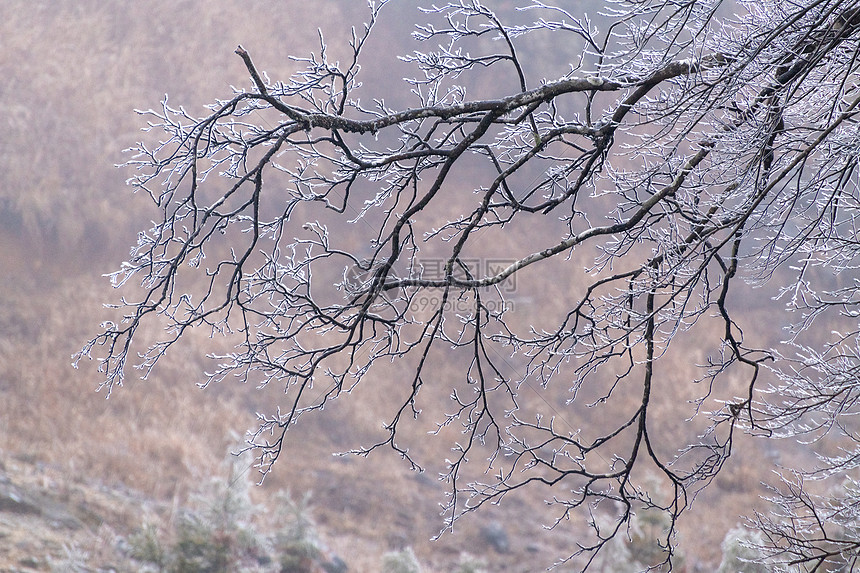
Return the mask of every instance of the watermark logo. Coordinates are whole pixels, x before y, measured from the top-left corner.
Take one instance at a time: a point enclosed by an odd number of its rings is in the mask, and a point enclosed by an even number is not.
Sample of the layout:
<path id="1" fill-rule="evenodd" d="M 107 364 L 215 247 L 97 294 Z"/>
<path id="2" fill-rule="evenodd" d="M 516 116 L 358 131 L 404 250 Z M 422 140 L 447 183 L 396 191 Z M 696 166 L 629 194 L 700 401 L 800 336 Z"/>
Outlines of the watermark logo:
<path id="1" fill-rule="evenodd" d="M 512 258 L 459 258 L 452 267 L 451 274 L 455 279 L 464 281 L 485 279 L 498 276 L 516 262 Z M 517 291 L 516 274 L 511 274 L 502 281 L 480 289 L 486 292 L 487 296 L 481 295 L 481 304 L 483 309 L 491 313 L 499 313 L 513 310 L 513 301 L 503 299 L 505 295 L 511 295 Z M 370 288 L 380 264 L 369 260 L 363 260 L 345 270 L 342 284 L 347 293 L 358 294 L 365 292 Z M 444 281 L 446 277 L 446 267 L 449 260 L 442 258 L 426 258 L 416 260 L 409 272 L 407 278 L 431 281 Z M 409 311 L 422 312 L 439 308 L 442 303 L 442 294 L 432 289 L 425 289 L 409 298 Z M 476 310 L 476 300 L 471 297 L 462 297 L 452 291 L 445 301 L 445 309 L 460 313 L 467 313 Z M 393 276 L 403 276 L 393 272 Z"/>
<path id="2" fill-rule="evenodd" d="M 491 258 L 464 258 L 459 260 L 452 266 L 452 274 L 455 278 L 460 280 L 479 279 L 497 276 L 515 262 L 511 259 Z M 445 278 L 445 268 L 448 260 L 442 259 L 422 259 L 419 264 L 422 269 L 421 278 L 432 280 L 441 280 Z M 516 293 L 516 275 L 512 274 L 493 286 L 504 294 Z"/>

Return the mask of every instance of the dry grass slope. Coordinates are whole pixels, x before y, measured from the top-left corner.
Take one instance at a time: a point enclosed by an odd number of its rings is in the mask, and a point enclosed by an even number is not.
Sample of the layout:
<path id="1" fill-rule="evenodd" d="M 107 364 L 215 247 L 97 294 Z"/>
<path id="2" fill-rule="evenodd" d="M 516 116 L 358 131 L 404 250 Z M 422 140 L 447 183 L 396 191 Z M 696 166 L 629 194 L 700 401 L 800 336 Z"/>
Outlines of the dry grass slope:
<path id="1" fill-rule="evenodd" d="M 127 174 L 111 167 L 122 160 L 119 151 L 137 138 L 141 120 L 130 110 L 156 106 L 164 91 L 177 103 L 196 110 L 245 80 L 246 73 L 231 51 L 241 42 L 273 77 L 287 75 L 295 65 L 286 55 L 316 49 L 316 26 L 323 26 L 333 42 L 364 14 L 359 3 L 290 1 L 250 9 L 243 3 L 146 2 L 120 6 L 93 0 L 71 3 L 12 1 L 3 5 L 0 104 L 6 110 L 0 169 L 0 570 L 43 569 L 68 557 L 69 548 L 85 551 L 92 566 L 107 567 L 123 556 L 121 543 L 148 519 L 167 527 L 207 476 L 216 474 L 234 433 L 253 427 L 255 410 L 272 408 L 282 397 L 277 388 L 261 392 L 245 386 L 225 384 L 202 391 L 194 386 L 205 366 L 205 349 L 224 343 L 197 332 L 148 381 L 130 381 L 108 399 L 94 391 L 99 380 L 92 367 L 72 371 L 69 357 L 108 315 L 100 305 L 117 297 L 99 275 L 113 269 L 148 217 L 143 197 L 130 197 L 122 183 Z M 377 454 L 368 459 L 332 457 L 331 452 L 369 443 L 378 434 L 387 410 L 379 395 L 397 395 L 407 366 L 393 365 L 389 373 L 290 433 L 290 442 L 274 472 L 252 496 L 264 507 L 272 507 L 277 491 L 311 492 L 317 524 L 332 551 L 343 557 L 352 571 L 377 571 L 384 553 L 412 546 L 425 571 L 451 571 L 464 551 L 484 558 L 490 571 L 538 571 L 572 548 L 579 526 L 570 522 L 549 533 L 540 529 L 549 519 L 543 501 L 551 491 L 531 491 L 464 521 L 456 531 L 431 544 L 442 523 L 437 509 L 445 487 L 435 480 L 438 462 L 448 456 L 450 433 L 433 440 L 425 436 L 436 420 L 419 419 L 409 437 L 420 459 L 428 460 L 427 473 L 411 473 L 396 456 Z M 756 501 L 761 470 L 759 445 L 752 441 L 683 522 L 687 562 L 715 568 L 723 536 Z M 677 382 L 689 373 L 691 349 L 677 349 L 675 379 L 664 379 L 653 408 L 670 412 L 677 402 Z M 564 302 L 564 279 L 535 283 L 548 301 Z M 561 309 L 523 299 L 523 323 Z M 565 406 L 566 388 L 553 388 L 523 398 Z M 666 433 L 682 444 L 698 431 L 693 425 L 667 424 Z M 585 410 L 567 410 L 571 422 L 600 424 L 600 414 Z M 379 44 L 404 42 L 403 26 L 381 33 Z M 459 378 L 456 361 L 436 371 L 439 381 Z M 500 526 L 509 541 L 506 554 L 490 539 Z M 448 389 L 430 387 L 424 400 L 445 400 Z M 368 81 L 382 81 L 385 63 L 369 70 Z"/>

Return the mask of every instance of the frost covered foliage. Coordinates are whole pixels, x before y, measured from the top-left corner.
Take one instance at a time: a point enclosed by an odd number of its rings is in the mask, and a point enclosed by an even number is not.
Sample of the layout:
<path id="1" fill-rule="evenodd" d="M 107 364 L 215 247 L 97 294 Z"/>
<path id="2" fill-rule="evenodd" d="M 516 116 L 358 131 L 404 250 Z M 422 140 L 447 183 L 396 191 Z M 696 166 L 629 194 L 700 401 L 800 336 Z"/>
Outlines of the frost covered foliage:
<path id="1" fill-rule="evenodd" d="M 284 525 L 280 532 L 275 536 L 274 543 L 275 552 L 280 555 L 280 573 L 303 573 L 312 570 L 315 564 L 323 562 L 324 558 L 323 546 L 317 535 L 315 525 L 311 518 L 310 496 L 306 494 L 300 501 L 294 501 L 288 494 L 280 494 L 278 513 Z M 336 567 L 332 571 L 340 571 Z"/>
<path id="2" fill-rule="evenodd" d="M 259 510 L 251 502 L 249 492 L 250 484 L 246 474 L 248 463 L 247 456 L 230 456 L 225 464 L 226 476 L 214 477 L 192 498 L 191 507 L 182 511 L 177 520 L 169 541 L 162 541 L 157 528 L 151 524 L 144 525 L 141 531 L 131 538 L 132 557 L 142 562 L 154 565 L 157 569 L 174 573 L 215 572 L 242 569 L 251 570 L 270 561 L 265 541 L 256 531 L 251 521 Z"/>
<path id="3" fill-rule="evenodd" d="M 797 473 L 793 478 L 784 479 L 780 487 L 774 487 L 770 499 L 776 509 L 766 514 L 757 514 L 753 525 L 761 535 L 757 549 L 761 554 L 789 572 L 801 566 L 809 570 L 833 572 L 852 571 L 860 567 L 860 484 L 855 480 L 845 476 L 841 482 L 822 495 L 813 493 L 814 480 Z"/>
<path id="4" fill-rule="evenodd" d="M 602 552 L 598 553 L 591 566 L 596 570 L 608 573 L 638 573 L 644 571 L 669 571 L 673 566 L 683 570 L 685 561 L 684 554 L 676 548 L 673 537 L 674 528 L 670 518 L 667 514 L 652 507 L 644 507 L 632 514 L 628 522 L 629 528 L 621 534 L 611 535 L 613 526 L 617 521 L 604 516 L 597 521 L 598 530 L 602 530 L 602 534 L 611 539 Z M 660 492 L 660 485 L 650 478 L 645 481 L 650 482 L 654 492 Z"/>
<path id="5" fill-rule="evenodd" d="M 406 548 L 399 551 L 386 553 L 383 557 L 381 569 L 382 573 L 421 573 L 421 568 L 412 548 Z"/>
<path id="6" fill-rule="evenodd" d="M 249 461 L 247 455 L 229 457 L 225 477 L 215 478 L 193 497 L 191 507 L 182 512 L 171 531 L 161 532 L 152 524 L 146 524 L 129 540 L 130 556 L 148 570 L 172 573 L 226 573 L 236 571 L 270 573 L 343 573 L 347 566 L 341 559 L 328 553 L 318 536 L 310 514 L 309 495 L 296 502 L 286 493 L 280 493 L 277 507 L 279 528 L 273 533 L 267 534 L 256 523 L 263 510 L 251 503 L 249 493 L 251 482 L 248 477 Z"/>
<path id="7" fill-rule="evenodd" d="M 362 62 L 386 64 L 385 55 L 365 50 L 397 3 L 369 2 L 368 23 L 341 42 L 349 57 L 333 58 L 323 38 L 319 53 L 294 60 L 305 67 L 290 78 L 270 78 L 262 69 L 272 57 L 236 49 L 251 81 L 214 101 L 201 117 L 167 103 L 142 113 L 156 137 L 133 150 L 131 186 L 152 198 L 158 213 L 112 281 L 133 292 L 79 356 L 97 354 L 108 392 L 120 385 L 132 359 L 145 375 L 194 327 L 230 340 L 233 350 L 215 353 L 204 384 L 236 377 L 252 387 L 277 386 L 284 398 L 260 415 L 254 443 L 264 471 L 277 461 L 288 428 L 364 383 L 390 409 L 378 440 L 354 447 L 359 455 L 387 448 L 419 468 L 407 427 L 418 418 L 455 452 L 447 458 L 446 524 L 520 489 L 552 485 L 547 522 L 589 524 L 589 511 L 602 504 L 617 518 L 604 536 L 596 526 L 570 547 L 569 563 L 582 567 L 616 535 L 629 530 L 634 508 L 667 514 L 667 542 L 695 493 L 711 484 L 732 452 L 736 431 L 801 441 L 821 457 L 814 475 L 788 476 L 781 507 L 794 530 L 773 524 L 765 540 L 797 566 L 827 561 L 852 563 L 860 542 L 833 534 L 806 536 L 817 515 L 845 525 L 858 518 L 856 489 L 846 489 L 840 502 L 802 484 L 856 474 L 860 445 L 855 419 L 860 412 L 860 267 L 858 161 L 860 154 L 860 8 L 854 0 L 760 0 L 731 4 L 718 0 L 619 0 L 578 8 L 534 0 L 494 11 L 477 0 L 458 0 L 415 11 L 414 47 L 398 60 L 414 72 L 398 87 L 363 84 Z M 636 476 L 656 471 L 672 493 L 657 500 Z M 150 321 L 167 325 L 165 337 L 149 346 L 137 332 Z M 762 324 L 791 324 L 783 336 L 744 336 Z M 815 447 L 825 439 L 837 444 L 837 455 Z M 403 384 L 390 392 L 391 367 Z M 666 428 L 696 428 L 683 436 Z"/>
<path id="8" fill-rule="evenodd" d="M 779 570 L 771 564 L 767 564 L 760 549 L 764 537 L 757 531 L 741 527 L 737 527 L 727 532 L 721 546 L 723 554 L 722 560 L 716 573 L 775 573 Z"/>

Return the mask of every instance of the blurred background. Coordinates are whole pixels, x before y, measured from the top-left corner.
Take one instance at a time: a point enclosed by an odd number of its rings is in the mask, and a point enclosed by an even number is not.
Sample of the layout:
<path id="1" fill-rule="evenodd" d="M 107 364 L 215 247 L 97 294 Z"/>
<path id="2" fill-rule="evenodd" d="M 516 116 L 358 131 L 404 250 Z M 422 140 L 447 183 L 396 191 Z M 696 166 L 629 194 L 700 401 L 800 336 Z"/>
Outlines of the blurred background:
<path id="1" fill-rule="evenodd" d="M 151 134 L 140 133 L 146 121 L 133 110 L 157 108 L 167 93 L 171 104 L 202 115 L 206 104 L 231 96 L 231 86 L 248 86 L 247 71 L 233 50 L 241 43 L 270 78 L 285 78 L 302 65 L 290 59 L 319 49 L 318 27 L 324 31 L 331 59 L 344 55 L 350 26 L 360 26 L 368 14 L 365 3 L 331 0 L 263 2 L 156 1 L 127 3 L 80 0 L 68 2 L 10 0 L 0 4 L 0 390 L 0 570 L 133 570 L 146 564 L 155 571 L 177 561 L 177 540 L 195 523 L 212 529 L 218 508 L 236 502 L 231 551 L 240 551 L 249 569 L 287 571 L 293 557 L 298 571 L 378 571 L 397 559 L 418 561 L 424 571 L 454 571 L 481 564 L 489 571 L 539 571 L 572 551 L 580 525 L 571 520 L 548 532 L 542 492 L 528 493 L 469 517 L 453 532 L 431 541 L 443 524 L 438 510 L 446 488 L 434 478 L 449 445 L 424 439 L 417 453 L 429 463 L 426 473 L 415 473 L 396 456 L 381 452 L 366 459 L 330 455 L 376 437 L 386 409 L 369 393 L 297 426 L 279 463 L 261 487 L 252 461 L 227 455 L 255 425 L 254 412 L 270 398 L 248 386 L 223 384 L 203 390 L 196 386 L 205 367 L 206 333 L 195 333 L 146 382 L 132 379 L 106 399 L 94 362 L 71 368 L 71 357 L 112 313 L 102 306 L 119 298 L 104 275 L 116 269 L 156 213 L 148 197 L 134 195 L 124 182 L 130 175 L 123 150 Z M 686 570 L 714 571 L 721 558 L 721 541 L 756 506 L 768 465 L 759 461 L 789 454 L 743 440 L 726 470 L 681 523 Z M 421 17 L 413 2 L 394 2 L 385 9 L 367 52 L 362 75 L 368 93 L 383 93 L 391 105 L 409 91 L 400 79 L 411 72 L 394 54 L 411 52 L 410 30 Z M 566 72 L 566 48 L 531 44 L 523 58 L 534 62 L 538 73 Z M 698 430 L 667 419 L 666 433 L 683 442 Z M 489 3 L 504 18 L 519 18 L 508 1 Z M 375 392 L 397 384 L 396 367 L 390 380 L 379 380 Z M 670 391 L 662 406 L 670 411 L 677 397 Z M 559 405 L 567 398 L 567 388 L 557 388 Z M 553 312 L 554 308 L 533 306 L 527 312 Z M 497 88 L 489 77 L 484 90 Z"/>

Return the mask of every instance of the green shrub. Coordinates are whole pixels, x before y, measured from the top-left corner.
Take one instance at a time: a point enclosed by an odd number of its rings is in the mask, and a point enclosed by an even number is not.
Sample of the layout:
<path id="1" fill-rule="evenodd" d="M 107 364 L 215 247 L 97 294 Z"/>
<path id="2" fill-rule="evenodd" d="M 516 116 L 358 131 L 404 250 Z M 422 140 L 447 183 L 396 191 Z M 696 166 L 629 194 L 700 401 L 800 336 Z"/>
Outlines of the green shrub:
<path id="1" fill-rule="evenodd" d="M 283 523 L 283 527 L 275 537 L 275 550 L 280 556 L 280 573 L 305 573 L 312 571 L 314 564 L 322 560 L 321 544 L 316 534 L 316 527 L 311 517 L 310 504 L 310 495 L 306 494 L 301 500 L 295 501 L 286 493 L 279 493 L 278 514 Z"/>
<path id="2" fill-rule="evenodd" d="M 405 549 L 397 552 L 391 552 L 384 554 L 382 562 L 382 573 L 420 573 L 421 569 L 420 565 L 411 547 Z"/>
<path id="3" fill-rule="evenodd" d="M 136 533 L 129 538 L 130 555 L 133 559 L 156 566 L 158 571 L 162 571 L 166 568 L 168 558 L 166 550 L 159 539 L 157 527 L 153 524 L 147 523 Z"/>
<path id="4" fill-rule="evenodd" d="M 259 510 L 250 502 L 250 481 L 244 476 L 249 464 L 242 456 L 229 456 L 227 463 L 226 478 L 215 478 L 207 484 L 203 491 L 194 496 L 192 502 L 194 509 L 185 510 L 178 519 L 172 537 L 172 544 L 166 545 L 160 540 L 156 528 L 148 524 L 129 540 L 131 548 L 130 555 L 136 560 L 156 566 L 158 570 L 170 573 L 215 573 L 235 571 L 268 563 L 272 560 L 265 549 L 265 544 L 251 524 L 251 519 Z"/>
<path id="5" fill-rule="evenodd" d="M 739 526 L 728 531 L 721 545 L 723 556 L 717 573 L 771 573 L 775 570 L 763 562 L 761 552 L 755 547 L 763 541 L 759 532 Z"/>
<path id="6" fill-rule="evenodd" d="M 476 558 L 464 553 L 460 557 L 460 561 L 456 573 L 485 573 L 487 564 L 484 560 Z"/>
<path id="7" fill-rule="evenodd" d="M 192 498 L 191 508 L 183 511 L 169 534 L 161 535 L 155 525 L 145 524 L 138 533 L 129 538 L 129 556 L 148 569 L 166 573 L 215 573 L 239 571 L 253 571 L 272 573 L 308 573 L 323 570 L 333 573 L 341 573 L 347 570 L 345 562 L 336 557 L 329 560 L 311 515 L 310 495 L 306 495 L 296 502 L 286 493 L 278 494 L 277 517 L 280 527 L 274 535 L 264 536 L 258 532 L 253 522 L 263 511 L 250 502 L 251 483 L 246 476 L 249 465 L 241 456 L 232 456 L 228 459 L 226 478 L 214 479 Z M 418 571 L 418 569 L 395 569 L 396 572 Z"/>

